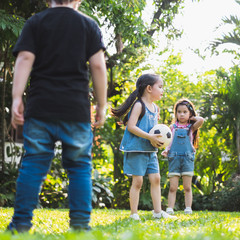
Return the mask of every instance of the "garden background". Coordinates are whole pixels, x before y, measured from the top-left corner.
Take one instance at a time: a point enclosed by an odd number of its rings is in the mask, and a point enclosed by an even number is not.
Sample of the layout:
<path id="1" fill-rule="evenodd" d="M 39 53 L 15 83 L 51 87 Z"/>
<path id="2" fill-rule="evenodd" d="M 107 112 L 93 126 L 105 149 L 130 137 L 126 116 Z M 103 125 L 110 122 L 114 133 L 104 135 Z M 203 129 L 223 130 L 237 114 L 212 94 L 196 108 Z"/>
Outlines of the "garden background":
<path id="1" fill-rule="evenodd" d="M 97 0 L 89 1 L 84 0 L 80 6 L 80 10 L 95 19 L 103 31 L 108 37 L 104 39 L 106 47 L 106 58 L 108 74 L 108 107 L 106 123 L 103 128 L 94 130 L 93 164 L 93 208 L 129 209 L 128 194 L 131 180 L 124 176 L 122 167 L 123 155 L 119 148 L 124 129 L 110 113 L 110 107 L 119 106 L 134 89 L 136 79 L 144 72 L 154 72 L 160 75 L 164 81 L 164 97 L 157 103 L 160 108 L 160 123 L 171 125 L 173 118 L 173 105 L 180 98 L 187 97 L 195 104 L 198 114 L 206 119 L 200 131 L 200 142 L 195 161 L 195 173 L 192 184 L 194 197 L 193 202 L 193 210 L 240 211 L 240 72 L 239 68 L 240 20 L 237 16 L 226 16 L 218 25 L 232 25 L 232 31 L 226 33 L 220 38 L 208 43 L 213 55 L 227 52 L 233 55 L 235 62 L 229 69 L 222 68 L 214 69 L 198 74 L 195 80 L 191 81 L 189 76 L 179 70 L 182 63 L 182 53 L 173 54 L 171 47 L 171 41 L 180 39 L 183 32 L 174 26 L 174 18 L 183 8 L 184 0 L 154 0 L 151 14 L 147 23 L 143 18 L 143 13 L 147 4 L 145 0 L 122 0 L 118 1 L 108 0 L 101 1 Z M 0 208 L 12 207 L 14 202 L 15 183 L 18 172 L 18 163 L 16 159 L 21 157 L 23 150 L 17 142 L 20 131 L 14 132 L 10 125 L 11 93 L 14 60 L 11 51 L 27 18 L 47 7 L 45 1 L 29 0 L 1 0 L 0 5 L 0 93 L 1 98 L 0 115 Z M 67 177 L 61 166 L 61 145 L 57 145 L 52 167 L 43 185 L 39 200 L 39 207 L 50 208 L 67 208 Z M 167 177 L 167 161 L 158 153 L 161 172 L 162 204 L 164 210 L 167 205 L 167 196 L 169 185 Z M 142 189 L 139 208 L 143 210 L 152 210 L 152 205 L 150 195 L 148 178 L 146 178 Z M 168 52 L 168 58 L 162 63 L 153 65 L 147 59 L 154 54 L 160 56 Z M 176 210 L 182 210 L 184 205 L 183 187 L 180 183 L 177 196 Z M 162 51 L 158 50 L 161 44 L 160 35 L 165 37 L 169 43 Z M 94 113 L 94 94 L 90 92 L 93 104 L 92 109 Z M 240 1 L 236 1 L 240 9 Z M 220 45 L 224 47 L 219 50 Z"/>

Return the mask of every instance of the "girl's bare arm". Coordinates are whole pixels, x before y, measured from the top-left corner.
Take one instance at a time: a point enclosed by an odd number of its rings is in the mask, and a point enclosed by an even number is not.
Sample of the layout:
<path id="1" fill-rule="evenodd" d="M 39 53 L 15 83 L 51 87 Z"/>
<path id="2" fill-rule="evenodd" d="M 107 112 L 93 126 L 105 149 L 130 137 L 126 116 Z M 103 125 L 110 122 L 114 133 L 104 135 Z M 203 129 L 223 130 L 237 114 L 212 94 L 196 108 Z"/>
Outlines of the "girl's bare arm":
<path id="1" fill-rule="evenodd" d="M 204 121 L 204 118 L 203 118 L 199 116 L 194 116 L 189 119 L 195 121 L 195 122 L 192 126 L 192 132 L 194 132 L 203 125 Z"/>

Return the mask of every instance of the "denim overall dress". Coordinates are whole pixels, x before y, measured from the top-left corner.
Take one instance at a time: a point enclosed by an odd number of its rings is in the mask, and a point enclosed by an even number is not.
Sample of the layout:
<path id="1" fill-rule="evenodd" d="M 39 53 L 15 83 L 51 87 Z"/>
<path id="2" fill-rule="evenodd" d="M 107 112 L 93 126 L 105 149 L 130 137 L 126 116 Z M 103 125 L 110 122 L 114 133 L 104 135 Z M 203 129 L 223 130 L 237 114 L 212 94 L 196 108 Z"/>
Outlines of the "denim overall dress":
<path id="1" fill-rule="evenodd" d="M 157 148 L 153 147 L 149 140 L 139 137 L 132 133 L 128 131 L 128 127 L 126 127 L 119 149 L 124 152 L 157 152 L 158 150 Z M 154 112 L 151 112 L 145 105 L 145 113 L 143 117 L 139 120 L 138 121 L 136 125 L 138 127 L 145 132 L 149 132 L 158 122 L 158 114 L 157 107 L 154 103 L 154 108 L 155 108 Z M 130 110 L 129 117 L 131 113 L 131 111 Z"/>
<path id="2" fill-rule="evenodd" d="M 120 150 L 124 152 L 123 167 L 124 174 L 129 176 L 134 175 L 141 176 L 145 176 L 146 174 L 159 173 L 159 165 L 158 161 L 157 154 L 158 149 L 152 146 L 149 140 L 137 136 L 128 131 L 128 128 L 126 127 L 122 141 L 120 146 Z M 157 107 L 154 103 L 155 111 L 151 112 L 145 105 L 145 113 L 143 117 L 139 120 L 136 125 L 143 131 L 148 132 L 152 129 L 152 127 L 158 123 L 158 114 Z"/>
<path id="3" fill-rule="evenodd" d="M 185 128 L 178 128 L 176 124 L 173 125 L 173 126 L 175 130 L 174 136 L 171 147 L 168 154 L 169 172 L 168 176 L 170 177 L 177 176 L 181 176 L 185 175 L 189 176 L 193 176 L 194 168 L 194 164 L 195 152 L 191 142 L 190 133 L 191 128 L 192 124 L 190 124 Z"/>

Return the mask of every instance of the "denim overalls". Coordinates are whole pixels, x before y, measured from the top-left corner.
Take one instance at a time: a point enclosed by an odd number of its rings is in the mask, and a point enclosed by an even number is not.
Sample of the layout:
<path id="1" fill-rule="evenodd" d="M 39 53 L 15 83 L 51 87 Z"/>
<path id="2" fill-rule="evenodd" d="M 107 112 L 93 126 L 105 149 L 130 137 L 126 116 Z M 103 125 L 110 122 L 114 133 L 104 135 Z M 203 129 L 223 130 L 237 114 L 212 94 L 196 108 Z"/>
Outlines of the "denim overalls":
<path id="1" fill-rule="evenodd" d="M 189 135 L 192 124 L 190 124 L 185 128 L 178 128 L 176 124 L 173 125 L 173 126 L 175 130 L 174 136 L 170 150 L 168 154 L 169 168 L 169 172 L 168 176 L 170 177 L 175 176 L 180 176 L 184 175 L 193 176 L 194 166 L 194 162 L 195 154 L 194 149 L 191 143 L 191 140 Z"/>
<path id="2" fill-rule="evenodd" d="M 159 167 L 157 155 L 156 153 L 158 149 L 152 146 L 149 140 L 139 137 L 129 132 L 127 127 L 126 127 L 122 141 L 120 146 L 120 150 L 124 152 L 123 168 L 124 174 L 129 176 L 133 175 L 142 176 L 147 175 L 145 174 L 159 173 Z M 151 112 L 145 105 L 145 113 L 143 117 L 137 122 L 137 126 L 141 129 L 146 132 L 150 131 L 152 127 L 158 123 L 158 114 L 157 107 L 154 103 L 155 108 L 155 112 Z"/>
<path id="3" fill-rule="evenodd" d="M 120 147 L 119 149 L 124 152 L 157 152 L 158 150 L 157 148 L 153 147 L 149 140 L 137 136 L 128 131 L 128 127 L 126 127 L 123 138 L 121 142 Z M 139 120 L 138 121 L 136 125 L 138 127 L 145 132 L 149 132 L 158 122 L 158 114 L 157 107 L 154 103 L 155 110 L 156 111 L 152 112 L 145 106 L 145 113 L 143 117 Z M 131 110 L 129 114 L 130 116 L 131 112 Z"/>

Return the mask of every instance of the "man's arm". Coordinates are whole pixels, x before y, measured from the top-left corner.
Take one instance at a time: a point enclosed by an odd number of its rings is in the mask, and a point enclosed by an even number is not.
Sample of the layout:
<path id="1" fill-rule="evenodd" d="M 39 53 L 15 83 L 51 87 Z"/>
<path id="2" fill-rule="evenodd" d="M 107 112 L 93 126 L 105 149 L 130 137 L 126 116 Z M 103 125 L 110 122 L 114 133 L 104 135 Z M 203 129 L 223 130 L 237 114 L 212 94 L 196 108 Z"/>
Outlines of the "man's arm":
<path id="1" fill-rule="evenodd" d="M 23 125 L 24 121 L 24 107 L 22 99 L 23 94 L 33 65 L 35 59 L 35 55 L 33 53 L 26 51 L 22 51 L 20 52 L 19 52 L 17 57 L 14 70 L 14 74 L 12 92 L 12 117 L 11 122 L 13 127 L 16 128 L 18 124 L 19 125 Z"/>
<path id="2" fill-rule="evenodd" d="M 96 121 L 93 125 L 97 127 L 97 126 L 101 126 L 104 124 L 105 118 L 105 109 L 107 101 L 107 76 L 105 59 L 103 50 L 100 50 L 89 59 L 90 67 L 92 78 L 94 91 L 97 102 L 96 111 Z"/>

